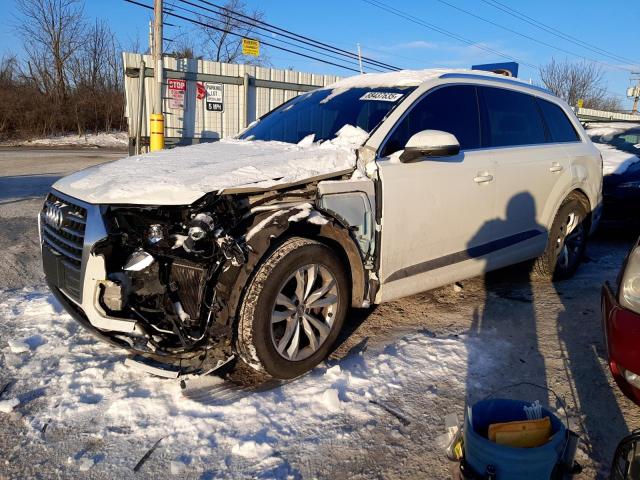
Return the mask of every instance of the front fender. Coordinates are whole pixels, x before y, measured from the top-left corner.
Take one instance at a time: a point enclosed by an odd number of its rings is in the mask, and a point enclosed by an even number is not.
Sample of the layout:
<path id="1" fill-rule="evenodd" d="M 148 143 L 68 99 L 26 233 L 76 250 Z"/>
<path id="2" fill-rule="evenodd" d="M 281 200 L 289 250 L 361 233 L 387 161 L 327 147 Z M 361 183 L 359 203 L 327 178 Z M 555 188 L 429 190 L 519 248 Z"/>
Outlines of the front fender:
<path id="1" fill-rule="evenodd" d="M 248 253 L 246 262 L 238 267 L 230 267 L 221 274 L 216 290 L 223 307 L 218 316 L 218 321 L 229 323 L 234 321 L 246 287 L 261 261 L 283 241 L 292 236 L 300 236 L 325 243 L 332 247 L 343 260 L 350 276 L 352 288 L 351 303 L 353 307 L 360 308 L 364 306 L 367 292 L 364 267 L 359 248 L 347 228 L 336 219 L 325 213 L 321 213 L 306 202 L 298 206 L 290 207 L 280 210 L 263 212 L 255 216 L 252 223 L 245 236 Z"/>

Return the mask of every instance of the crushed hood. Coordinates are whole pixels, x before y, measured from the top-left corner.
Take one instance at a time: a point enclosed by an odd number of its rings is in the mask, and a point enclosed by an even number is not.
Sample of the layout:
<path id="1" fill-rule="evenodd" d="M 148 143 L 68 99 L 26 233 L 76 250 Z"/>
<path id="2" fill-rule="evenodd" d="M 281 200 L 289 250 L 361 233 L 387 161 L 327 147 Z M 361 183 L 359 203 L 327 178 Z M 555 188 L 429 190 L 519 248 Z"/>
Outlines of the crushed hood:
<path id="1" fill-rule="evenodd" d="M 56 182 L 53 188 L 74 198 L 96 204 L 183 205 L 190 204 L 209 192 L 226 192 L 230 193 L 266 190 L 279 186 L 304 182 L 350 172 L 356 167 L 356 148 L 363 143 L 367 135 L 362 129 L 346 125 L 334 140 L 320 144 L 313 143 L 311 138 L 305 139 L 298 145 L 279 142 L 228 140 L 171 149 L 131 157 L 79 171 Z"/>

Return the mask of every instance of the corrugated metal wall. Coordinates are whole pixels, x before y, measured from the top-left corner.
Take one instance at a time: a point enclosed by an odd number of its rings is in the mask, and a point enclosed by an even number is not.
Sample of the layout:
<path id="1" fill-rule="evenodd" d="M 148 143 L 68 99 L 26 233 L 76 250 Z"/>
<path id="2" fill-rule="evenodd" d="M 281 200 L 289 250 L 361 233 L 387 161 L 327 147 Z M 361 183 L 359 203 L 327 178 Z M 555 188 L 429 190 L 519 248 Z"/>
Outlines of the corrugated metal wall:
<path id="1" fill-rule="evenodd" d="M 180 143 L 189 143 L 203 139 L 216 139 L 233 136 L 241 131 L 247 124 L 298 94 L 338 81 L 340 77 L 332 75 L 322 75 L 246 65 L 230 64 L 203 60 L 181 59 L 165 57 L 163 61 L 165 76 L 163 84 L 163 112 L 165 116 L 165 137 L 180 139 Z M 149 125 L 148 115 L 153 104 L 153 62 L 151 56 L 124 52 L 123 56 L 125 69 L 126 111 L 129 127 L 129 137 L 135 139 L 139 104 L 139 73 L 142 59 L 145 63 L 143 114 L 141 137 L 148 137 Z M 197 81 L 223 83 L 224 112 L 206 111 L 205 99 L 197 99 Z M 187 88 L 183 109 L 170 108 L 167 78 L 182 78 L 187 80 Z M 245 74 L 248 74 L 248 92 L 245 86 Z M 248 99 L 245 119 L 245 99 Z"/>

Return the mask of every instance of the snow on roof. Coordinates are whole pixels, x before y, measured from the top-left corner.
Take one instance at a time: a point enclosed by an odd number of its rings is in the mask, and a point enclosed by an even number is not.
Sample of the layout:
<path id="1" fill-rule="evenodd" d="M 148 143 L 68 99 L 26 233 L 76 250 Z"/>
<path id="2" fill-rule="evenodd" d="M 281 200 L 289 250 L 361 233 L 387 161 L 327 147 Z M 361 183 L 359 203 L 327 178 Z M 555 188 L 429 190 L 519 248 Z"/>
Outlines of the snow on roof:
<path id="1" fill-rule="evenodd" d="M 490 72 L 478 70 L 460 69 L 439 69 L 408 70 L 380 73 L 370 73 L 347 77 L 323 88 L 333 90 L 337 89 L 344 90 L 352 88 L 406 87 L 417 86 L 427 81 L 439 78 L 443 75 L 453 73 L 479 75 L 486 76 L 490 78 L 497 78 L 504 79 L 508 77 Z M 517 83 L 527 84 L 515 78 L 509 78 Z"/>

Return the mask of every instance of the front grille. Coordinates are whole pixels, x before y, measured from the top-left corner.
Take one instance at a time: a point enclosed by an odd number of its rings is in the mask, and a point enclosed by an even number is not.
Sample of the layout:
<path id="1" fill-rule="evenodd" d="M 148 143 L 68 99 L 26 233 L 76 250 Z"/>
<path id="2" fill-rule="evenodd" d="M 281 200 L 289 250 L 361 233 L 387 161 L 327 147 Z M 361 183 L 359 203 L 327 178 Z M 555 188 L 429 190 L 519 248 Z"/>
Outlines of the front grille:
<path id="1" fill-rule="evenodd" d="M 87 209 L 59 197 L 51 193 L 47 197 L 41 213 L 42 237 L 44 243 L 55 255 L 59 259 L 57 286 L 78 301 L 80 301 L 81 289 L 81 278 L 82 256 L 87 216 Z"/>

